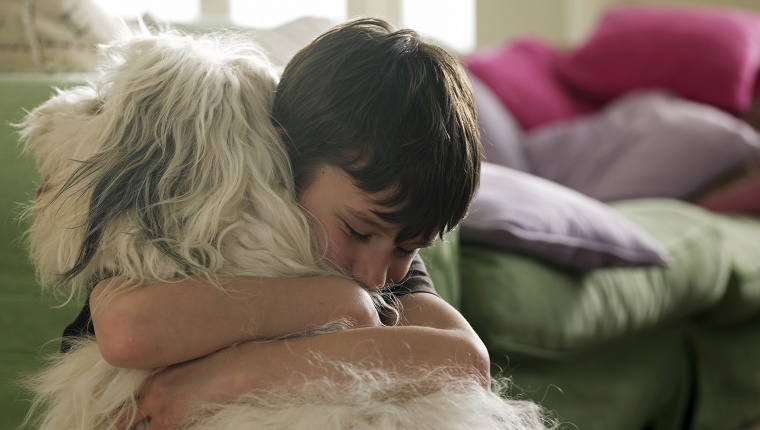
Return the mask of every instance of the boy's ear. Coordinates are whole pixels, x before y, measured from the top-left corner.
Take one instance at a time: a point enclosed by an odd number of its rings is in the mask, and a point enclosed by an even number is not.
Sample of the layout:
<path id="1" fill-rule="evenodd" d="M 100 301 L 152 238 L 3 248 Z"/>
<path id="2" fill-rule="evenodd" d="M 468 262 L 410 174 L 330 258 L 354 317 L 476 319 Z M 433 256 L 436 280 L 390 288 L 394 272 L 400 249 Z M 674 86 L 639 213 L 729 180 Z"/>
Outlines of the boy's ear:
<path id="1" fill-rule="evenodd" d="M 275 129 L 275 130 L 280 138 L 282 138 L 287 134 L 285 129 L 284 128 L 280 126 L 276 126 Z"/>

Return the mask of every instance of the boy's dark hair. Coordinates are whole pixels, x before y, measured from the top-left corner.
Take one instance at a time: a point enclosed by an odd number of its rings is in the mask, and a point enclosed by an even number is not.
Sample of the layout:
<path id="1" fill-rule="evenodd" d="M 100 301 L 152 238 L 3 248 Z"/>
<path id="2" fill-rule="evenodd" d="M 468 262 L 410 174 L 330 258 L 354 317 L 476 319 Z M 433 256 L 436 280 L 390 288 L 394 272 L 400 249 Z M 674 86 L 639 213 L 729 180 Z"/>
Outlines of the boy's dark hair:
<path id="1" fill-rule="evenodd" d="M 368 193 L 393 190 L 392 195 L 375 203 L 393 210 L 376 213 L 380 218 L 401 228 L 395 241 L 400 242 L 418 237 L 430 238 L 437 233 L 441 235 L 455 227 L 465 215 L 479 182 L 480 166 L 480 145 L 471 91 L 458 61 L 442 48 L 422 41 L 416 32 L 409 30 L 394 30 L 385 20 L 365 18 L 349 21 L 331 29 L 297 53 L 284 70 L 274 103 L 273 116 L 276 125 L 283 127 L 298 190 L 304 190 L 311 182 L 317 168 L 322 164 L 338 167 L 347 172 L 359 188 Z"/>

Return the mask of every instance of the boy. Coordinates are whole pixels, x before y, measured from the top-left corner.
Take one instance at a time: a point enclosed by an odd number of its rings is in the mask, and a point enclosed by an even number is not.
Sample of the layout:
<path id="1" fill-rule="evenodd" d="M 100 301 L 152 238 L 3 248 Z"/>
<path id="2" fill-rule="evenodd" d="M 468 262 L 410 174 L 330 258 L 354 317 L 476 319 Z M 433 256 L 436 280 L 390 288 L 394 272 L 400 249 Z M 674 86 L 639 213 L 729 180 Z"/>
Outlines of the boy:
<path id="1" fill-rule="evenodd" d="M 104 357 L 115 366 L 141 368 L 172 366 L 154 376 L 143 388 L 138 403 L 150 430 L 171 428 L 201 401 L 227 401 L 253 389 L 298 385 L 322 377 L 341 379 L 340 370 L 316 366 L 308 358 L 315 353 L 328 359 L 401 370 L 406 366 L 455 366 L 464 377 L 477 378 L 484 386 L 489 384 L 489 358 L 482 342 L 462 316 L 437 295 L 416 251 L 456 226 L 465 214 L 479 181 L 480 153 L 472 96 L 457 60 L 438 47 L 424 42 L 411 30 L 394 31 L 385 21 L 362 18 L 333 28 L 299 52 L 284 70 L 275 101 L 272 116 L 288 147 L 300 204 L 311 216 L 321 249 L 330 263 L 350 274 L 350 278 L 226 278 L 223 292 L 196 279 L 145 287 L 99 302 L 98 298 L 108 281 L 100 282 L 92 292 L 92 326 Z M 348 317 L 355 322 L 355 329 L 302 338 L 243 344 L 247 340 L 277 339 L 339 318 Z M 378 315 L 369 292 L 383 289 L 395 296 L 399 319 Z M 69 328 L 69 335 L 87 330 L 87 316 Z"/>

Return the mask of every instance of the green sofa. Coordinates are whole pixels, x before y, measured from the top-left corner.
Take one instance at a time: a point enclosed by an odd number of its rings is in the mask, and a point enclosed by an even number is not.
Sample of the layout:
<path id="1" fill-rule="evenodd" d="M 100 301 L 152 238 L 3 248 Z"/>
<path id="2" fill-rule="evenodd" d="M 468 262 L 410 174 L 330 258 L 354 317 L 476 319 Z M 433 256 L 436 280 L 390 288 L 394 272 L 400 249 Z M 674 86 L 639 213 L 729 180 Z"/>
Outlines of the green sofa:
<path id="1" fill-rule="evenodd" d="M 609 268 L 586 273 L 569 272 L 523 255 L 459 244 L 456 231 L 443 243 L 423 254 L 441 295 L 462 311 L 485 341 L 491 354 L 494 373 L 512 377 L 512 395 L 534 399 L 553 411 L 566 428 L 610 430 L 677 429 L 737 429 L 760 418 L 760 220 L 716 215 L 682 202 L 664 199 L 621 202 L 613 207 L 652 234 L 669 252 L 675 261 L 667 268 Z M 77 302 L 61 306 L 63 299 L 42 294 L 28 262 L 22 236 L 24 224 L 18 221 L 23 202 L 32 199 L 38 179 L 32 159 L 23 154 L 10 124 L 53 94 L 53 87 L 75 85 L 86 80 L 82 75 L 0 75 L 0 216 L 0 277 L 3 287 L 0 297 L 0 316 L 7 339 L 0 347 L 0 429 L 18 427 L 29 406 L 28 394 L 18 385 L 25 375 L 43 365 L 44 356 L 56 350 L 61 330 L 79 310 Z"/>
<path id="2" fill-rule="evenodd" d="M 653 199 L 617 203 L 613 207 L 650 233 L 668 250 L 674 261 L 669 267 L 599 269 L 588 273 L 567 272 L 523 256 L 464 246 L 461 253 L 462 295 L 461 309 L 488 345 L 494 365 L 514 378 L 515 390 L 545 404 L 563 420 L 584 429 L 738 429 L 760 419 L 760 321 L 758 309 L 758 281 L 760 277 L 760 221 L 747 218 L 719 216 L 676 200 Z"/>
<path id="3" fill-rule="evenodd" d="M 0 75 L 0 164 L 0 255 L 0 319 L 6 339 L 0 347 L 0 428 L 9 430 L 17 427 L 21 422 L 29 406 L 29 397 L 21 388 L 22 376 L 32 372 L 44 363 L 44 357 L 55 351 L 60 343 L 55 339 L 61 335 L 63 327 L 73 319 L 77 312 L 75 303 L 60 307 L 64 300 L 42 293 L 35 281 L 33 268 L 29 262 L 22 235 L 23 227 L 19 220 L 24 203 L 33 198 L 38 178 L 33 160 L 28 156 L 22 155 L 15 130 L 10 124 L 23 118 L 24 109 L 30 109 L 50 97 L 53 92 L 53 85 L 62 86 L 83 82 L 84 76 L 60 75 Z"/>

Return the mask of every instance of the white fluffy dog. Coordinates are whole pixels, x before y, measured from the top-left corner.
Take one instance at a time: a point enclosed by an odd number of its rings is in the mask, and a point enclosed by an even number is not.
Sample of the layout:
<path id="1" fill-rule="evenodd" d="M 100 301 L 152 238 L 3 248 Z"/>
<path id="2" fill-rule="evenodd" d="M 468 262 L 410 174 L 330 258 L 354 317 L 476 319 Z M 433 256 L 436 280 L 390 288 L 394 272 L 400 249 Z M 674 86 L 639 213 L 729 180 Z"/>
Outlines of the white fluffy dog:
<path id="1" fill-rule="evenodd" d="M 287 155 L 268 116 L 275 92 L 277 78 L 265 59 L 251 43 L 228 35 L 197 38 L 171 33 L 133 36 L 106 46 L 103 73 L 96 84 L 62 91 L 30 113 L 21 127 L 26 147 L 35 154 L 44 181 L 27 215 L 33 220 L 28 236 L 32 256 L 43 287 L 67 288 L 70 297 L 86 290 L 94 280 L 118 275 L 132 281 L 109 294 L 180 276 L 205 276 L 213 282 L 215 275 L 303 276 L 326 274 L 311 236 L 308 221 L 296 203 Z M 359 369 L 349 364 L 324 364 L 341 366 L 353 381 L 336 389 L 327 381 L 315 381 L 298 392 L 249 394 L 230 404 L 207 405 L 182 428 L 186 429 L 533 429 L 548 426 L 537 404 L 508 399 L 497 390 L 485 390 L 476 383 L 448 376 L 445 369 L 420 369 L 419 378 L 401 377 L 385 371 Z M 151 372 L 116 368 L 104 361 L 94 340 L 84 338 L 71 352 L 60 354 L 33 382 L 35 397 L 32 420 L 42 429 L 98 430 L 115 428 L 117 421 L 137 416 L 134 397 Z M 414 389 L 433 385 L 442 389 L 421 392 Z"/>

